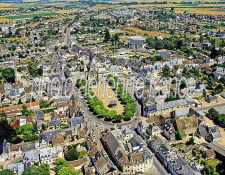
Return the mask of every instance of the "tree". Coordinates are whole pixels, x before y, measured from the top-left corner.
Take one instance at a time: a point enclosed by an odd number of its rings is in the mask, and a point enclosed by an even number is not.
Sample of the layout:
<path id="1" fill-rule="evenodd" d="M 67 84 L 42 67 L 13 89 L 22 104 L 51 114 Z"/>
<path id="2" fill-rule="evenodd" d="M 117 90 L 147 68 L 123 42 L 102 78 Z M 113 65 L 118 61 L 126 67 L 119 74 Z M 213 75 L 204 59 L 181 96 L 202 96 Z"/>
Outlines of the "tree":
<path id="1" fill-rule="evenodd" d="M 171 11 L 174 11 L 174 7 L 171 7 Z"/>
<path id="2" fill-rule="evenodd" d="M 216 94 L 221 94 L 219 93 L 223 92 L 223 85 L 221 83 L 219 84 L 215 87 L 215 90 Z"/>
<path id="3" fill-rule="evenodd" d="M 14 175 L 14 172 L 10 170 L 6 169 L 1 171 L 0 170 L 0 175 Z"/>
<path id="4" fill-rule="evenodd" d="M 27 106 L 23 105 L 22 108 L 21 113 L 23 114 L 21 115 L 29 116 L 31 114 L 29 110 L 28 112 Z"/>
<path id="5" fill-rule="evenodd" d="M 69 167 L 64 167 L 60 169 L 58 173 L 58 175 L 78 175 L 79 173 L 79 171 L 76 171 L 72 169 Z"/>
<path id="6" fill-rule="evenodd" d="M 185 82 L 181 82 L 180 87 L 182 89 L 186 88 L 187 86 Z"/>
<path id="7" fill-rule="evenodd" d="M 114 110 L 110 110 L 106 115 L 107 120 L 108 119 L 113 119 L 116 115 L 117 117 L 117 112 Z"/>
<path id="8" fill-rule="evenodd" d="M 177 130 L 177 136 L 179 140 L 182 140 L 182 135 L 178 127 Z"/>
<path id="9" fill-rule="evenodd" d="M 21 98 L 20 100 L 19 98 L 18 104 L 22 104 Z"/>
<path id="10" fill-rule="evenodd" d="M 157 50 L 165 48 L 164 47 L 163 41 L 159 40 L 158 39 L 155 43 L 155 49 Z"/>
<path id="11" fill-rule="evenodd" d="M 35 128 L 29 123 L 24 125 L 23 125 L 16 128 L 16 131 L 17 135 L 21 135 L 21 134 L 25 135 L 29 135 L 37 131 L 36 128 Z"/>
<path id="12" fill-rule="evenodd" d="M 50 174 L 49 169 L 49 165 L 47 164 L 41 164 L 40 166 L 36 167 L 37 166 L 32 166 L 29 168 L 23 171 L 22 175 L 48 175 Z"/>
<path id="13" fill-rule="evenodd" d="M 2 75 L 5 79 L 7 82 L 11 83 L 15 83 L 15 74 L 14 69 L 13 69 L 9 67 L 10 68 L 6 68 L 2 70 Z"/>
<path id="14" fill-rule="evenodd" d="M 216 172 L 216 167 L 214 166 L 209 165 L 205 165 L 203 171 L 203 173 L 201 174 L 208 175 L 218 175 L 220 174 Z"/>
<path id="15" fill-rule="evenodd" d="M 211 118 L 218 119 L 219 118 L 219 114 L 217 110 L 214 108 L 212 108 L 208 110 L 209 117 Z"/>
<path id="16" fill-rule="evenodd" d="M 32 124 L 34 131 L 37 131 L 38 130 L 37 125 L 37 123 L 36 122 L 32 122 Z"/>
<path id="17" fill-rule="evenodd" d="M 56 175 L 58 175 L 58 174 L 61 168 L 62 169 L 64 167 L 69 167 L 68 162 L 64 159 L 60 158 L 56 160 L 54 164 L 55 166 L 56 164 Z"/>
<path id="18" fill-rule="evenodd" d="M 130 120 L 130 119 L 133 115 L 134 114 L 130 111 L 129 111 L 125 113 L 124 116 L 126 120 Z"/>
<path id="19" fill-rule="evenodd" d="M 14 128 L 13 127 L 9 125 L 7 120 L 1 120 L 0 123 L 0 143 L 4 141 L 4 140 L 9 141 L 11 141 L 13 137 L 17 136 L 16 135 L 16 132 Z"/>
<path id="20" fill-rule="evenodd" d="M 79 157 L 79 151 L 78 153 L 76 149 L 72 149 L 68 151 L 65 153 L 65 159 L 68 161 L 73 161 L 78 159 Z"/>
<path id="21" fill-rule="evenodd" d="M 109 30 L 106 30 L 104 38 L 104 42 L 107 42 L 111 40 L 111 36 L 110 35 Z"/>
<path id="22" fill-rule="evenodd" d="M 122 122 L 120 121 L 124 118 L 123 117 L 122 115 L 117 115 L 113 118 L 118 122 Z"/>
<path id="23" fill-rule="evenodd" d="M 32 77 L 37 77 L 42 75 L 43 73 L 43 71 L 41 67 L 40 68 L 36 65 L 39 63 L 31 61 L 28 63 L 28 68 L 29 72 Z"/>
<path id="24" fill-rule="evenodd" d="M 41 127 L 43 131 L 46 129 L 46 126 L 42 123 Z"/>
<path id="25" fill-rule="evenodd" d="M 167 78 L 170 77 L 171 73 L 170 69 L 168 65 L 164 65 L 162 69 L 162 76 Z"/>
<path id="26" fill-rule="evenodd" d="M 0 120 L 6 120 L 7 119 L 7 115 L 6 115 L 5 111 L 1 111 L 0 116 Z"/>
<path id="27" fill-rule="evenodd" d="M 115 41 L 119 42 L 119 34 L 117 34 L 119 33 L 115 34 Z"/>
<path id="28" fill-rule="evenodd" d="M 194 142 L 194 138 L 192 137 L 189 139 L 190 140 L 186 142 L 186 145 L 194 145 L 195 143 Z"/>

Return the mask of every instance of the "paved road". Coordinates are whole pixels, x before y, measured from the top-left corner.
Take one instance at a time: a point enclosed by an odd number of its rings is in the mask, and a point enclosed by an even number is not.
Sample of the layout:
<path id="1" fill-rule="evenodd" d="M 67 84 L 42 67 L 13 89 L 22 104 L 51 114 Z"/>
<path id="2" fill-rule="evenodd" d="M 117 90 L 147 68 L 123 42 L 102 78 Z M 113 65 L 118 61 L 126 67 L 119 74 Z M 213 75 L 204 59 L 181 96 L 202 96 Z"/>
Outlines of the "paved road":
<path id="1" fill-rule="evenodd" d="M 120 123 L 116 124 L 105 121 L 103 119 L 99 119 L 99 118 L 92 114 L 93 113 L 89 111 L 89 108 L 87 104 L 85 99 L 83 98 L 79 98 L 79 100 L 81 104 L 82 109 L 83 109 L 86 114 L 88 118 L 91 118 L 93 123 L 96 122 L 100 123 L 105 126 L 104 127 L 109 129 L 115 126 L 115 125 L 120 126 L 127 125 L 131 125 L 129 126 L 133 129 L 135 129 L 137 125 L 140 120 L 141 114 L 141 106 L 136 102 L 137 105 L 136 110 L 135 117 L 133 118 L 134 119 L 125 123 L 121 123 L 120 125 Z M 79 89 L 75 88 L 76 92 L 78 92 L 78 90 Z"/>
<path id="2" fill-rule="evenodd" d="M 140 140 L 145 146 L 148 151 L 152 153 L 153 159 L 153 163 L 157 169 L 160 173 L 162 175 L 168 175 L 168 173 L 163 166 L 154 155 L 150 149 L 149 149 L 147 144 L 146 143 L 141 137 L 142 136 L 140 136 L 136 134 L 135 135 L 139 138 L 139 142 Z"/>
<path id="3" fill-rule="evenodd" d="M 67 27 L 65 38 L 65 43 L 68 47 L 69 45 L 69 43 L 70 39 L 69 41 L 70 35 L 70 31 L 71 27 L 69 27 L 68 29 Z"/>
<path id="4" fill-rule="evenodd" d="M 86 102 L 84 98 L 80 98 L 80 102 L 83 109 L 88 118 L 89 118 L 90 122 L 90 127 L 94 130 L 94 134 L 98 140 L 99 138 L 100 140 L 100 135 L 97 128 L 94 123 L 95 122 L 101 123 L 105 128 L 109 128 L 114 127 L 114 124 L 112 123 L 107 122 L 98 118 L 90 112 L 88 107 L 87 106 Z M 126 123 L 122 124 L 118 124 L 118 126 L 126 125 L 130 125 L 131 129 L 134 130 L 139 122 L 140 122 L 141 118 L 141 106 L 140 106 L 137 101 L 136 104 L 137 104 L 136 111 L 134 119 Z M 161 175 L 166 175 L 168 174 L 164 167 L 162 165 L 157 159 L 152 152 L 153 158 L 153 162 L 156 168 Z M 147 149 L 151 152 L 151 151 L 148 147 L 146 143 L 144 142 L 140 136 L 138 136 L 143 144 L 145 145 Z M 76 90 L 78 91 L 77 88 Z"/>
<path id="5" fill-rule="evenodd" d="M 209 109 L 214 108 L 220 111 L 219 112 L 221 111 L 222 114 L 222 111 L 225 112 L 225 108 L 223 107 L 225 107 L 225 103 L 222 103 L 218 104 L 212 104 L 211 106 L 203 107 L 196 109 L 198 112 L 203 112 L 201 113 L 208 112 Z"/>
<path id="6" fill-rule="evenodd" d="M 13 159 L 8 162 L 6 167 L 5 167 L 7 170 L 8 166 L 9 165 L 14 164 L 18 162 L 19 161 L 23 160 L 23 156 L 18 156 L 20 157 L 17 157 Z"/>

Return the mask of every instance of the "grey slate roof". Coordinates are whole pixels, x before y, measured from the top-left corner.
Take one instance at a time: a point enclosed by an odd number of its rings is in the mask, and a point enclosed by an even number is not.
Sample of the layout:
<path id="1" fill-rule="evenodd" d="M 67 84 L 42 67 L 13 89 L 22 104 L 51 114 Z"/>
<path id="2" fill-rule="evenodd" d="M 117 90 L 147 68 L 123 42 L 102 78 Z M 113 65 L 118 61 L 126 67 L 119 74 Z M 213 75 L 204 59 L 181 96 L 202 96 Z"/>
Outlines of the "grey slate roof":
<path id="1" fill-rule="evenodd" d="M 212 133 L 212 135 L 213 139 L 221 138 L 222 137 L 220 132 L 216 132 Z"/>
<path id="2" fill-rule="evenodd" d="M 74 117 L 76 118 L 71 118 L 67 119 L 67 124 L 69 128 L 71 127 L 75 127 L 83 122 L 84 118 L 82 117 Z M 71 122 L 72 120 L 72 125 L 74 126 L 71 126 Z"/>
<path id="3" fill-rule="evenodd" d="M 131 143 L 132 147 L 135 147 L 140 146 L 138 147 L 142 146 L 140 144 L 135 137 L 132 137 L 129 142 Z"/>
<path id="4" fill-rule="evenodd" d="M 111 132 L 110 132 L 106 140 L 106 143 L 110 149 L 113 154 L 115 154 L 117 149 L 120 147 L 120 146 L 117 140 Z"/>
<path id="5" fill-rule="evenodd" d="M 215 142 L 210 142 L 207 147 L 212 149 L 216 152 L 224 156 L 225 158 L 225 147 L 220 144 L 219 144 Z"/>
<path id="6" fill-rule="evenodd" d="M 32 162 L 38 159 L 39 159 L 39 150 L 32 150 L 27 152 L 26 152 L 24 156 L 24 161 L 27 162 Z"/>
<path id="7" fill-rule="evenodd" d="M 162 103 L 156 104 L 156 106 L 157 110 L 161 110 L 175 107 L 180 106 L 185 106 L 187 104 L 186 100 L 180 99 L 182 100 L 178 100 Z"/>
<path id="8" fill-rule="evenodd" d="M 38 144 L 39 143 L 34 143 L 27 145 L 23 145 L 22 147 L 22 151 L 23 153 L 26 152 L 37 149 L 39 147 Z"/>
<path id="9" fill-rule="evenodd" d="M 176 118 L 189 115 L 189 113 L 190 107 L 186 107 L 184 108 L 180 108 L 175 110 L 175 116 Z"/>
<path id="10" fill-rule="evenodd" d="M 62 132 L 59 130 L 56 130 L 47 132 L 43 133 L 40 133 L 39 136 L 39 143 L 44 143 L 45 142 L 52 141 L 52 139 L 57 135 L 55 134 Z"/>
<path id="11" fill-rule="evenodd" d="M 140 40 L 132 40 L 128 43 L 131 45 L 138 45 L 142 46 L 144 43 L 144 41 Z"/>
<path id="12" fill-rule="evenodd" d="M 44 112 L 42 111 L 37 111 L 37 115 L 36 120 L 37 120 L 37 124 L 43 123 L 44 121 Z"/>
<path id="13" fill-rule="evenodd" d="M 204 128 L 200 130 L 199 131 L 200 136 L 204 137 L 207 136 L 208 133 L 207 132 L 205 128 Z"/>

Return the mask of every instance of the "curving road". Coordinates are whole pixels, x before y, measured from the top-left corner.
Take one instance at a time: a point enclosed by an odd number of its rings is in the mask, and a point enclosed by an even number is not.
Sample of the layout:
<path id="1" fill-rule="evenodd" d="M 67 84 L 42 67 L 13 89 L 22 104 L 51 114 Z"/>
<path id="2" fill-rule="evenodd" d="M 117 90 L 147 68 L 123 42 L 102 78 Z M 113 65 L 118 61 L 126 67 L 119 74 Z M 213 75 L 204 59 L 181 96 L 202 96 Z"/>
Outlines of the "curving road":
<path id="1" fill-rule="evenodd" d="M 100 135 L 97 129 L 97 128 L 94 123 L 95 122 L 101 123 L 104 127 L 109 129 L 112 127 L 114 127 L 114 124 L 109 122 L 107 122 L 103 120 L 98 118 L 89 111 L 89 107 L 87 106 L 86 101 L 84 98 L 79 98 L 80 104 L 82 107 L 84 112 L 87 116 L 89 120 L 90 126 L 93 130 L 94 135 L 98 138 L 96 139 L 100 139 L 101 136 Z M 133 120 L 130 121 L 122 124 L 117 124 L 117 126 L 129 125 L 132 130 L 134 130 L 137 126 L 138 122 L 142 121 L 141 120 L 141 107 L 138 102 L 135 103 L 137 104 L 136 111 L 135 115 L 133 119 Z M 153 163 L 156 168 L 161 175 L 169 175 L 163 166 L 157 159 L 152 152 L 153 158 Z M 147 149 L 151 152 L 147 145 L 140 136 L 138 136 L 143 144 L 145 145 Z M 78 90 L 76 87 L 76 91 L 78 92 Z"/>

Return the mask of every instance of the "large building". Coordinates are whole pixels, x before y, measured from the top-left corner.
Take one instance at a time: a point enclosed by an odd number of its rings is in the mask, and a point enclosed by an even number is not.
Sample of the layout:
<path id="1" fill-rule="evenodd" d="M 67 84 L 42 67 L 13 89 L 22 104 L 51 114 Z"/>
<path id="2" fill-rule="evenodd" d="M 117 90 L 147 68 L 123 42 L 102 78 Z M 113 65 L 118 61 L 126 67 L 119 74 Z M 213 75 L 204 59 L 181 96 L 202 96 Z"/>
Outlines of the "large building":
<path id="1" fill-rule="evenodd" d="M 153 163 L 153 159 L 151 153 L 141 145 L 137 137 L 133 136 L 133 135 L 132 131 L 127 127 L 125 126 L 120 129 L 105 133 L 102 139 L 103 144 L 107 152 L 115 164 L 118 168 L 120 170 L 124 173 L 132 173 L 145 172 L 149 171 L 152 167 Z"/>

